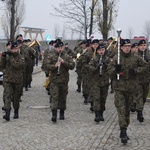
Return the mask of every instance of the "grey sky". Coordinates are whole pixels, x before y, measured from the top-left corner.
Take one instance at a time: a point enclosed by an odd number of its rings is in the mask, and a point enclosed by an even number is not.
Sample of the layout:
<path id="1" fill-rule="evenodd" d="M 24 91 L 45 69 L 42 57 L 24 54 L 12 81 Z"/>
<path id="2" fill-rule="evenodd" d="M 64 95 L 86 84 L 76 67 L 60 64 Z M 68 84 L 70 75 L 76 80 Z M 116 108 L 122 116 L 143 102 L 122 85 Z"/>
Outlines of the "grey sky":
<path id="1" fill-rule="evenodd" d="M 119 5 L 119 10 L 117 19 L 115 25 L 115 31 L 118 27 L 122 29 L 121 37 L 126 38 L 129 27 L 132 28 L 135 36 L 141 36 L 143 32 L 143 28 L 146 21 L 150 20 L 150 15 L 149 17 L 150 11 L 150 0 L 120 0 Z M 38 28 L 42 28 L 46 29 L 44 34 L 44 38 L 48 35 L 52 35 L 53 37 L 54 31 L 53 32 L 55 24 L 59 24 L 60 29 L 62 30 L 64 24 L 63 20 L 59 18 L 55 18 L 49 15 L 49 14 L 52 10 L 53 12 L 52 5 L 59 6 L 57 5 L 63 1 L 64 0 L 25 0 L 26 10 L 25 19 L 22 25 L 20 26 L 33 27 Z M 101 39 L 101 34 L 97 32 L 98 33 L 94 33 L 95 37 L 100 37 Z M 4 36 L 0 25 L 0 37 Z M 2 10 L 0 10 L 0 15 L 2 15 Z M 62 35 L 62 31 L 60 31 L 60 36 Z M 116 32 L 115 32 L 111 34 L 116 34 Z"/>

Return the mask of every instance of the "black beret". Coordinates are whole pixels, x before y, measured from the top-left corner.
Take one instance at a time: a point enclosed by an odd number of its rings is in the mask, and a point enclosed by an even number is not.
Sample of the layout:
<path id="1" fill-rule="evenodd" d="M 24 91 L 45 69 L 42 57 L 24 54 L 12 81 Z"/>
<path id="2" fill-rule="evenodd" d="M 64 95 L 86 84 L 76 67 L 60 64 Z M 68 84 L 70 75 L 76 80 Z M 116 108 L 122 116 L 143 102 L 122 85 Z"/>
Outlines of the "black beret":
<path id="1" fill-rule="evenodd" d="M 56 39 L 54 42 L 54 43 L 61 42 L 61 39 Z"/>
<path id="2" fill-rule="evenodd" d="M 102 49 L 105 48 L 103 44 L 99 44 L 99 45 L 96 50 Z"/>
<path id="3" fill-rule="evenodd" d="M 48 43 L 51 45 L 55 42 L 52 40 Z"/>
<path id="4" fill-rule="evenodd" d="M 113 37 L 109 37 L 108 40 L 113 40 Z"/>
<path id="5" fill-rule="evenodd" d="M 55 48 L 59 47 L 64 46 L 63 42 L 59 41 L 61 42 L 57 42 L 55 46 Z"/>
<path id="6" fill-rule="evenodd" d="M 17 44 L 21 44 L 24 43 L 20 40 L 17 40 L 16 42 Z"/>
<path id="7" fill-rule="evenodd" d="M 138 43 L 133 43 L 131 47 L 131 48 L 135 48 L 133 47 L 138 46 Z"/>
<path id="8" fill-rule="evenodd" d="M 86 47 L 89 47 L 91 44 L 91 42 L 87 42 L 86 45 Z"/>
<path id="9" fill-rule="evenodd" d="M 19 45 L 18 44 L 17 42 L 13 42 L 11 46 L 11 49 L 15 48 Z"/>
<path id="10" fill-rule="evenodd" d="M 146 44 L 146 40 L 142 39 L 144 40 L 140 40 L 138 43 L 138 47 L 139 46 L 142 44 Z"/>
<path id="11" fill-rule="evenodd" d="M 86 44 L 87 42 L 88 41 L 84 40 L 80 43 L 82 44 Z"/>
<path id="12" fill-rule="evenodd" d="M 98 39 L 94 39 L 92 42 L 92 44 L 97 43 L 99 43 L 99 40 Z"/>
<path id="13" fill-rule="evenodd" d="M 27 42 L 31 42 L 31 40 L 29 39 L 27 39 Z"/>
<path id="14" fill-rule="evenodd" d="M 18 37 L 23 37 L 22 34 L 20 34 L 16 36 L 16 40 Z"/>
<path id="15" fill-rule="evenodd" d="M 23 42 L 28 42 L 28 40 L 26 39 L 24 39 Z"/>
<path id="16" fill-rule="evenodd" d="M 8 46 L 12 44 L 12 41 L 10 41 L 6 43 L 6 46 Z"/>
<path id="17" fill-rule="evenodd" d="M 121 39 L 120 44 L 120 46 L 122 46 L 126 44 L 131 44 L 130 40 L 128 39 Z"/>

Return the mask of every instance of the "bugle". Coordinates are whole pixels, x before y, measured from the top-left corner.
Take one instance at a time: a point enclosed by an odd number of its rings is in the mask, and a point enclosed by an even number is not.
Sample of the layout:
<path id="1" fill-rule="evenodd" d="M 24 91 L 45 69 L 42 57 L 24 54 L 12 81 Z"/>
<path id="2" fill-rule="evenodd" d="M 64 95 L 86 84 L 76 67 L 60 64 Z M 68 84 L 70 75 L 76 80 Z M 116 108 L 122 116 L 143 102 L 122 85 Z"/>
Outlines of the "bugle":
<path id="1" fill-rule="evenodd" d="M 117 60 L 117 64 L 120 65 L 120 37 L 122 30 L 121 29 L 117 29 L 118 41 L 118 49 Z M 117 75 L 117 79 L 118 81 L 120 77 L 118 73 Z"/>

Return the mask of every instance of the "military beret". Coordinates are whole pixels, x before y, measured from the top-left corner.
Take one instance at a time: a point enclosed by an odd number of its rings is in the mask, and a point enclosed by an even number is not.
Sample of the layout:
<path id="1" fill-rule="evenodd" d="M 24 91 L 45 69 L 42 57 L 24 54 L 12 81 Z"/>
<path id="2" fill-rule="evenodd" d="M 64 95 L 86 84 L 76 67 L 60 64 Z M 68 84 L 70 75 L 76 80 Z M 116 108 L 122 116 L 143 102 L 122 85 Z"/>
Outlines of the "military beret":
<path id="1" fill-rule="evenodd" d="M 91 42 L 87 42 L 86 45 L 86 47 L 89 47 L 91 44 Z"/>
<path id="2" fill-rule="evenodd" d="M 120 44 L 120 46 L 122 46 L 126 44 L 131 44 L 130 40 L 128 39 L 121 39 Z"/>
<path id="3" fill-rule="evenodd" d="M 17 42 L 13 42 L 11 46 L 11 49 L 15 48 L 19 45 L 18 44 Z"/>
<path id="4" fill-rule="evenodd" d="M 103 44 L 99 44 L 99 45 L 96 50 L 102 49 L 105 48 Z"/>
<path id="5" fill-rule="evenodd" d="M 54 42 L 54 43 L 61 42 L 61 40 L 60 39 L 56 39 Z"/>
<path id="6" fill-rule="evenodd" d="M 22 34 L 20 34 L 16 36 L 16 39 L 18 39 L 18 37 L 23 37 Z"/>
<path id="7" fill-rule="evenodd" d="M 84 40 L 79 44 L 86 44 L 87 42 L 88 41 Z"/>
<path id="8" fill-rule="evenodd" d="M 92 42 L 92 44 L 97 43 L 99 43 L 99 40 L 98 39 L 94 39 Z"/>
<path id="9" fill-rule="evenodd" d="M 31 42 L 31 40 L 29 39 L 27 39 L 27 42 Z"/>
<path id="10" fill-rule="evenodd" d="M 131 48 L 135 48 L 134 47 L 138 46 L 138 43 L 133 43 L 131 47 Z"/>
<path id="11" fill-rule="evenodd" d="M 48 43 L 51 45 L 55 42 L 52 40 Z"/>
<path id="12" fill-rule="evenodd" d="M 55 46 L 55 48 L 57 48 L 63 46 L 64 46 L 63 42 L 59 41 L 61 42 L 57 42 Z"/>
<path id="13" fill-rule="evenodd" d="M 10 41 L 6 43 L 6 46 L 8 46 L 12 44 L 12 41 Z"/>
<path id="14" fill-rule="evenodd" d="M 28 42 L 28 40 L 26 39 L 24 39 L 23 42 Z"/>
<path id="15" fill-rule="evenodd" d="M 24 43 L 20 40 L 17 40 L 16 42 L 17 44 L 21 44 Z"/>
<path id="16" fill-rule="evenodd" d="M 140 40 L 138 43 L 138 47 L 139 46 L 142 44 L 146 44 L 146 40 L 142 39 L 144 40 Z"/>
<path id="17" fill-rule="evenodd" d="M 113 37 L 109 37 L 108 40 L 113 40 Z"/>

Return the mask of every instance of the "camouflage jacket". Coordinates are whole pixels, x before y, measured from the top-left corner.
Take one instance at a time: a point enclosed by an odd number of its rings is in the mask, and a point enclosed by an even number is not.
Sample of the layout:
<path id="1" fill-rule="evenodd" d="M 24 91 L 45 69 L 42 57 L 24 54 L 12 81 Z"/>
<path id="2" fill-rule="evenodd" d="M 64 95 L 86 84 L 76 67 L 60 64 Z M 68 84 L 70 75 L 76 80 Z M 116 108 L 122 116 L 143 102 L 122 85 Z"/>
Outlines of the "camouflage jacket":
<path id="1" fill-rule="evenodd" d="M 93 84 L 99 84 L 97 85 L 101 87 L 105 86 L 109 86 L 109 75 L 107 71 L 107 68 L 110 61 L 110 58 L 106 56 L 106 54 L 103 55 L 100 63 L 100 56 L 99 54 L 95 54 L 97 55 L 90 61 L 89 66 L 89 71 L 91 72 L 92 76 L 91 80 L 93 81 Z"/>
<path id="2" fill-rule="evenodd" d="M 5 56 L 7 57 L 2 57 L 1 64 L 1 65 L 5 71 L 4 72 L 4 82 L 15 83 L 22 83 L 23 81 L 23 67 L 25 63 L 25 60 L 23 56 L 18 53 L 13 53 L 11 56 L 7 55 Z"/>
<path id="3" fill-rule="evenodd" d="M 148 67 L 148 63 L 143 60 L 138 56 L 131 53 L 125 54 L 121 49 L 120 54 L 120 59 L 121 71 L 119 77 L 120 77 L 118 81 L 117 78 L 117 74 L 115 69 L 117 62 L 117 55 L 114 56 L 108 67 L 108 72 L 111 77 L 113 80 L 114 89 L 120 91 L 132 92 L 134 91 L 136 86 L 138 82 L 138 78 L 137 78 L 141 73 L 141 75 L 146 73 L 149 69 Z M 129 69 L 134 69 L 136 73 L 135 75 L 130 75 L 129 73 Z"/>
<path id="4" fill-rule="evenodd" d="M 59 67 L 55 67 L 55 63 L 56 64 L 58 60 L 59 54 L 57 51 L 54 51 L 50 54 L 52 55 L 48 55 L 45 63 L 45 69 L 49 70 L 51 72 L 50 75 L 50 79 L 52 83 L 68 83 L 69 79 L 69 70 L 73 70 L 75 66 L 75 63 L 74 63 L 72 58 L 65 52 L 64 51 L 61 53 L 61 57 L 64 61 L 64 63 L 61 63 L 60 68 L 60 72 L 59 70 L 60 74 L 58 75 L 57 76 L 58 68 Z"/>

